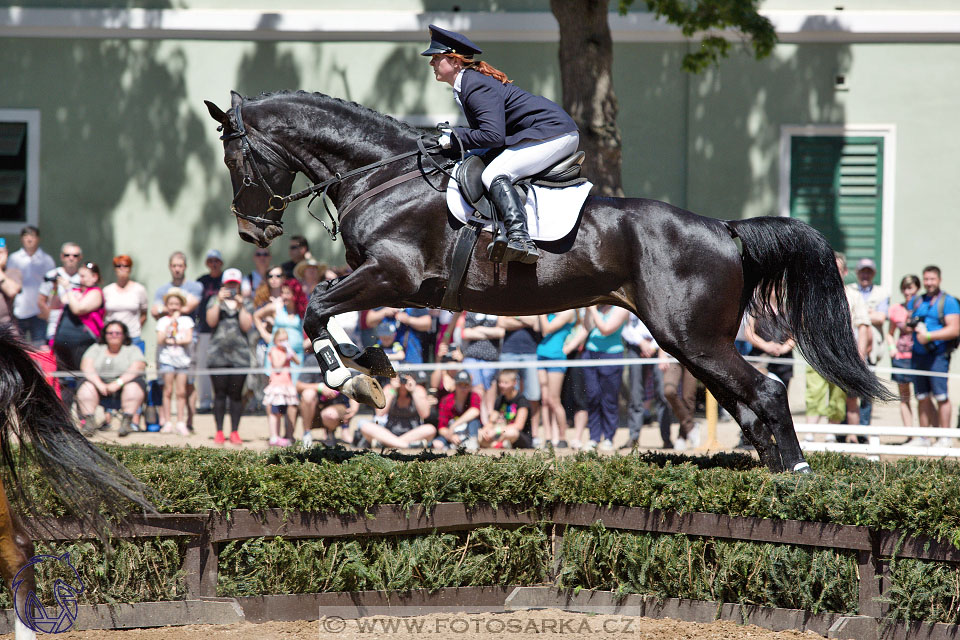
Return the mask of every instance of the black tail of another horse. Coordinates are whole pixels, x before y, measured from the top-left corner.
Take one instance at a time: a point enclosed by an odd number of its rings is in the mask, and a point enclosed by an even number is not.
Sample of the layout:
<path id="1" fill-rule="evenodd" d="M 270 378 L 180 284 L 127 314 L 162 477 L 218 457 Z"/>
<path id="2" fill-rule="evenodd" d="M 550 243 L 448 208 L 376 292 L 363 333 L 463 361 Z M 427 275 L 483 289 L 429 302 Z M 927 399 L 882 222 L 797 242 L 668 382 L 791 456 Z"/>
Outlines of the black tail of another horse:
<path id="1" fill-rule="evenodd" d="M 34 466 L 54 490 L 67 513 L 105 539 L 112 525 L 102 514 L 128 514 L 133 507 L 149 511 L 156 511 L 145 494 L 149 491 L 114 459 L 91 444 L 75 427 L 67 409 L 47 382 L 27 351 L 9 326 L 0 325 L 0 461 L 9 473 L 12 486 L 6 487 L 10 495 L 29 515 L 38 515 L 31 487 L 24 487 L 26 466 Z"/>
<path id="2" fill-rule="evenodd" d="M 786 329 L 794 338 L 803 357 L 826 379 L 853 395 L 890 401 L 893 397 L 859 355 L 852 331 L 851 315 L 832 248 L 821 234 L 804 222 L 784 217 L 761 217 L 727 222 L 741 239 L 743 248 L 744 294 L 742 306 L 752 305 L 761 312 L 772 313 L 769 303 L 771 294 L 775 295 Z"/>

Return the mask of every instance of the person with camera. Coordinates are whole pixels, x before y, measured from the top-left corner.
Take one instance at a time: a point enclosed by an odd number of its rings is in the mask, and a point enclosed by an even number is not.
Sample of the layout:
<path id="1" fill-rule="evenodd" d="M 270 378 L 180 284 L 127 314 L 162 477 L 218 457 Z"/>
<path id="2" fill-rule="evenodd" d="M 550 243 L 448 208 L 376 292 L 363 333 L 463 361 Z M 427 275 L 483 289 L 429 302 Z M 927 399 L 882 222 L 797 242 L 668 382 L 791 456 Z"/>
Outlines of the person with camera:
<path id="1" fill-rule="evenodd" d="M 242 274 L 238 269 L 232 268 L 224 271 L 222 275 L 222 285 L 215 296 L 209 299 L 204 316 L 207 325 L 211 330 L 206 357 L 206 365 L 213 369 L 247 369 L 250 363 L 250 348 L 247 334 L 253 327 L 252 306 L 249 300 L 243 297 L 240 290 Z M 223 429 L 224 419 L 228 409 L 231 417 L 230 443 L 238 445 L 242 444 L 238 429 L 243 410 L 242 395 L 246 372 L 211 375 L 213 393 L 213 413 L 216 427 L 215 444 L 225 443 Z"/>
<path id="2" fill-rule="evenodd" d="M 914 422 L 911 404 L 911 384 L 914 377 L 907 373 L 898 373 L 897 370 L 908 370 L 912 368 L 913 328 L 920 320 L 913 320 L 905 307 L 920 290 L 920 279 L 914 275 L 907 275 L 901 280 L 900 290 L 904 298 L 904 304 L 893 304 L 889 310 L 889 327 L 886 337 L 891 359 L 891 366 L 894 370 L 890 378 L 898 384 L 901 417 L 904 426 L 913 426 Z M 921 437 L 912 437 L 905 444 L 913 446 L 929 446 L 929 440 Z M 913 326 L 907 326 L 909 321 Z"/>
<path id="3" fill-rule="evenodd" d="M 906 325 L 914 327 L 914 341 L 912 355 L 912 367 L 916 370 L 946 374 L 949 368 L 951 356 L 960 335 L 960 301 L 940 289 L 941 275 L 939 267 L 932 265 L 924 269 L 922 275 L 925 294 L 911 299 L 905 306 L 910 315 Z M 948 380 L 945 375 L 933 376 L 916 375 L 914 379 L 914 389 L 918 403 L 919 423 L 921 427 L 939 426 L 945 428 L 949 424 L 952 406 L 948 394 Z M 952 438 L 940 437 L 935 446 L 952 447 Z"/>
<path id="4" fill-rule="evenodd" d="M 37 295 L 38 316 L 47 322 L 46 339 L 52 347 L 52 341 L 58 325 L 63 308 L 66 304 L 66 297 L 72 288 L 80 285 L 79 267 L 83 258 L 82 248 L 77 243 L 67 242 L 62 245 L 60 255 L 61 265 L 48 271 L 44 276 Z M 58 278 L 64 278 L 69 284 L 62 287 L 58 285 Z"/>
<path id="5" fill-rule="evenodd" d="M 438 430 L 432 425 L 424 424 L 430 412 L 430 406 L 425 389 L 410 375 L 405 373 L 391 379 L 385 391 L 386 403 L 383 409 L 376 410 L 376 421 L 364 423 L 360 427 L 360 432 L 369 443 L 378 443 L 380 447 L 397 449 L 419 447 L 425 447 L 433 440 Z"/>

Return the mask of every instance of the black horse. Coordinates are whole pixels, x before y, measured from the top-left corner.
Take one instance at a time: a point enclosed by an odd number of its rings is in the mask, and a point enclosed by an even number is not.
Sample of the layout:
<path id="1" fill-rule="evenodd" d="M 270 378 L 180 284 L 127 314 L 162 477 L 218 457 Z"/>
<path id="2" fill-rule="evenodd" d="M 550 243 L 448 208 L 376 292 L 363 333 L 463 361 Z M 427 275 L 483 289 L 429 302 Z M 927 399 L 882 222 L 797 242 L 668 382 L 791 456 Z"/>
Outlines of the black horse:
<path id="1" fill-rule="evenodd" d="M 629 198 L 589 197 L 576 228 L 564 240 L 538 244 L 543 255 L 537 264 L 494 265 L 485 256 L 486 241 L 477 243 L 462 290 L 462 308 L 504 315 L 538 314 L 600 303 L 619 305 L 640 316 L 662 347 L 701 380 L 735 419 L 770 470 L 809 471 L 794 431 L 784 386 L 761 375 L 738 354 L 733 345 L 744 309 L 751 303 L 768 312 L 771 293 L 786 312 L 784 321 L 806 359 L 829 380 L 858 396 L 885 399 L 890 395 L 857 354 L 842 282 L 830 246 L 818 232 L 798 220 L 776 217 L 726 221 L 702 217 L 659 201 Z M 207 101 L 209 113 L 222 126 L 226 162 L 234 187 L 233 209 L 242 239 L 265 247 L 282 232 L 282 216 L 296 171 L 317 183 L 328 182 L 327 194 L 341 213 L 340 226 L 352 274 L 330 284 L 320 284 L 312 293 L 304 324 L 328 376 L 342 361 L 370 371 L 376 358 L 349 345 L 330 318 L 339 313 L 381 306 L 440 307 L 449 277 L 451 258 L 459 225 L 447 212 L 445 198 L 426 177 L 416 175 L 368 197 L 370 190 L 430 163 L 416 152 L 420 131 L 357 104 L 314 93 L 283 92 L 246 100 L 234 91 L 229 114 Z M 343 388 L 363 402 L 378 402 L 378 387 L 359 375 Z M 413 151 L 412 155 L 387 163 L 381 161 Z M 371 163 L 376 166 L 360 173 L 351 170 Z"/>

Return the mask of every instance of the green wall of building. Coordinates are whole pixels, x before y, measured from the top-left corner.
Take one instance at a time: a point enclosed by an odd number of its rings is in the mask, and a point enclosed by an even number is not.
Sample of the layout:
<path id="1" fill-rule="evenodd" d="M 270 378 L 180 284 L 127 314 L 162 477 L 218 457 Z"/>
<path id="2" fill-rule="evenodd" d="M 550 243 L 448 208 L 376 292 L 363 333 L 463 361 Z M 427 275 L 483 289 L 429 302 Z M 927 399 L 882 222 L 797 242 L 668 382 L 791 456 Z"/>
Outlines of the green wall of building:
<path id="1" fill-rule="evenodd" d="M 167 280 L 166 259 L 172 250 L 183 249 L 191 260 L 189 276 L 201 275 L 203 254 L 212 247 L 223 251 L 227 265 L 249 269 L 252 247 L 241 242 L 228 208 L 231 195 L 215 124 L 206 113 L 204 98 L 226 106 L 231 88 L 249 96 L 284 88 L 321 91 L 397 115 L 452 117 L 458 112 L 448 87 L 434 81 L 417 42 L 254 42 L 183 40 L 8 38 L 0 40 L 0 108 L 38 109 L 41 120 L 40 224 L 47 250 L 54 253 L 62 241 L 76 240 L 89 258 L 106 265 L 115 253 L 129 253 L 137 260 L 134 277 L 152 289 Z M 705 215 L 733 218 L 778 213 L 781 126 L 788 125 L 891 125 L 895 126 L 894 179 L 892 273 L 895 279 L 935 261 L 944 269 L 944 288 L 960 293 L 960 258 L 952 247 L 957 228 L 953 208 L 960 195 L 957 158 L 960 51 L 958 44 L 780 44 L 772 57 L 761 62 L 739 53 L 698 77 L 680 72 L 680 59 L 690 45 L 678 43 L 616 43 L 614 69 L 623 141 L 623 179 L 626 195 L 662 199 Z M 505 69 L 518 85 L 560 101 L 557 43 L 484 43 L 485 59 Z M 342 243 L 333 244 L 300 204 L 293 204 L 286 215 L 288 233 L 304 233 L 318 257 L 332 263 L 342 262 Z M 28 3 L 24 6 L 119 6 L 112 2 Z M 443 10 L 445 4 L 408 2 L 391 8 Z M 287 1 L 276 8 L 323 8 L 324 4 Z M 545 2 L 510 3 L 521 10 L 547 10 Z M 277 263 L 287 258 L 283 239 L 273 248 Z M 845 76 L 848 89 L 840 92 L 834 86 L 837 74 Z M 211 9 L 216 3 L 194 0 L 185 6 Z M 491 3 L 461 3 L 464 10 L 484 9 Z M 808 2 L 801 8 L 832 8 L 833 3 Z M 169 4 L 144 2 L 137 5 L 161 9 Z M 263 7 L 252 0 L 235 8 Z M 7 234 L 8 244 L 16 249 L 18 239 Z M 847 8 L 875 6 L 861 1 Z"/>

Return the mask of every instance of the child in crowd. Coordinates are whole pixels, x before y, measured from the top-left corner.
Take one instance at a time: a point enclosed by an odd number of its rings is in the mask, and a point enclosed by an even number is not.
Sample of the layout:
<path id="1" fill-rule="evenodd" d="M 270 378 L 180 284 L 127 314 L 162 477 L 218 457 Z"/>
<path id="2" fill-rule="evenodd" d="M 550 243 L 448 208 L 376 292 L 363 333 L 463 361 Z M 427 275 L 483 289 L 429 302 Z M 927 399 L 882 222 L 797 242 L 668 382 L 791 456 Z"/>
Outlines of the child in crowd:
<path id="1" fill-rule="evenodd" d="M 406 355 L 402 344 L 396 342 L 397 327 L 392 320 L 384 319 L 377 327 L 376 331 L 379 345 L 387 355 L 388 359 L 393 362 L 404 362 Z"/>
<path id="2" fill-rule="evenodd" d="M 477 436 L 480 426 L 481 397 L 472 391 L 473 381 L 469 372 L 462 370 L 455 375 L 455 389 L 453 393 L 449 393 L 439 402 L 438 419 L 438 434 L 432 443 L 435 450 L 453 449 L 463 445 L 469 451 L 477 450 Z"/>
<path id="3" fill-rule="evenodd" d="M 532 440 L 529 418 L 529 403 L 519 390 L 519 376 L 516 370 L 506 369 L 500 371 L 496 378 L 497 395 L 494 404 L 494 408 L 478 435 L 479 446 L 485 448 L 505 449 L 518 448 L 532 448 Z"/>
<path id="4" fill-rule="evenodd" d="M 274 335 L 274 343 L 267 355 L 271 368 L 269 382 L 264 391 L 264 405 L 267 409 L 270 432 L 269 446 L 289 446 L 292 442 L 292 430 L 288 427 L 284 436 L 280 437 L 280 424 L 285 414 L 290 426 L 296 423 L 299 400 L 297 391 L 292 379 L 290 369 L 291 363 L 300 364 L 299 358 L 290 346 L 288 334 L 285 329 L 279 328 Z"/>
<path id="5" fill-rule="evenodd" d="M 174 431 L 172 397 L 176 394 L 178 420 L 175 428 L 180 434 L 186 436 L 191 434 L 186 424 L 187 410 L 187 372 L 191 365 L 191 358 L 188 348 L 193 342 L 194 321 L 190 316 L 180 313 L 187 300 L 186 295 L 179 287 L 171 287 L 163 297 L 165 315 L 158 320 L 157 329 L 157 367 L 163 381 L 163 397 L 160 413 L 161 433 L 170 433 Z"/>

